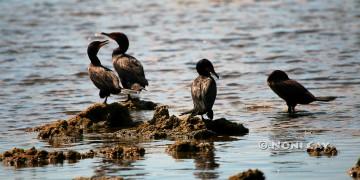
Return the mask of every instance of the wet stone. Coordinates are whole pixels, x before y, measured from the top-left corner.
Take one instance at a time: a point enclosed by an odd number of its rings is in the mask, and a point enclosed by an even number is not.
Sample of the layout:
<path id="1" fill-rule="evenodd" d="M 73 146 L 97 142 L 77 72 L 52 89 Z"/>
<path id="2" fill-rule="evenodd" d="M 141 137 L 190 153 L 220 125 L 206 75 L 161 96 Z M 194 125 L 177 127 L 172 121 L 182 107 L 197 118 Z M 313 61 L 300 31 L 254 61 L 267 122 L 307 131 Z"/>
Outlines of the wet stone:
<path id="1" fill-rule="evenodd" d="M 246 171 L 245 171 L 229 177 L 229 180 L 265 180 L 264 173 L 261 171 L 257 169 L 253 170 L 254 169 L 250 169 Z"/>
<path id="2" fill-rule="evenodd" d="M 224 118 L 219 119 L 215 120 L 207 120 L 203 121 L 197 117 L 192 117 L 190 118 L 183 116 L 180 118 L 176 116 L 172 115 L 170 116 L 167 106 L 156 106 L 153 117 L 150 121 L 142 123 L 134 127 L 127 129 L 123 129 L 117 132 L 116 135 L 119 138 L 129 138 L 152 139 L 160 139 L 164 138 L 175 139 L 182 139 L 186 138 L 195 139 L 207 139 L 214 138 L 218 136 L 238 136 L 243 135 L 248 133 L 248 129 L 241 124 L 236 123 L 229 121 Z"/>
<path id="3" fill-rule="evenodd" d="M 119 103 L 105 104 L 101 103 L 97 103 L 92 105 L 85 110 L 81 112 L 67 120 L 61 120 L 32 129 L 32 131 L 39 131 L 38 138 L 48 140 L 49 143 L 55 146 L 65 143 L 71 143 L 76 142 L 82 139 L 84 131 L 97 131 L 104 130 L 112 128 L 121 128 L 133 126 L 133 122 L 131 119 L 128 109 Z"/>
<path id="4" fill-rule="evenodd" d="M 69 162 L 75 160 L 84 159 L 88 157 L 84 156 L 80 153 L 75 151 L 71 151 L 71 150 L 64 153 L 65 152 L 59 151 L 50 152 L 43 150 L 39 150 L 34 147 L 31 148 L 26 150 L 18 148 L 13 148 L 12 150 L 6 151 L 2 154 L 0 156 L 2 158 L 0 158 L 4 165 L 10 166 L 14 166 L 18 168 L 23 167 L 34 167 L 43 166 L 49 164 L 54 164 L 63 163 L 64 160 L 68 160 Z"/>
<path id="5" fill-rule="evenodd" d="M 171 153 L 169 154 L 180 153 L 184 153 L 191 152 L 189 153 L 206 152 L 210 152 L 215 150 L 213 143 L 208 142 L 190 141 L 177 141 L 173 144 L 168 146 L 166 150 L 166 152 Z"/>
<path id="6" fill-rule="evenodd" d="M 335 146 L 331 145 L 324 146 L 320 144 L 311 144 L 307 149 L 307 153 L 311 156 L 326 156 L 330 157 L 332 156 L 336 156 L 338 152 Z"/>
<path id="7" fill-rule="evenodd" d="M 356 179 L 360 179 L 360 157 L 357 162 L 354 167 L 353 166 L 350 170 L 349 168 L 348 174 L 353 178 Z"/>
<path id="8" fill-rule="evenodd" d="M 139 98 L 132 98 L 131 100 L 127 100 L 127 101 L 120 102 L 123 106 L 130 110 L 154 110 L 157 105 L 158 104 L 151 101 L 140 100 Z"/>
<path id="9" fill-rule="evenodd" d="M 145 154 L 145 149 L 141 147 L 133 146 L 129 147 L 127 146 L 115 145 L 115 146 L 103 148 L 99 150 L 99 154 L 101 154 L 107 158 L 110 159 L 139 159 L 139 158 L 144 156 Z"/>

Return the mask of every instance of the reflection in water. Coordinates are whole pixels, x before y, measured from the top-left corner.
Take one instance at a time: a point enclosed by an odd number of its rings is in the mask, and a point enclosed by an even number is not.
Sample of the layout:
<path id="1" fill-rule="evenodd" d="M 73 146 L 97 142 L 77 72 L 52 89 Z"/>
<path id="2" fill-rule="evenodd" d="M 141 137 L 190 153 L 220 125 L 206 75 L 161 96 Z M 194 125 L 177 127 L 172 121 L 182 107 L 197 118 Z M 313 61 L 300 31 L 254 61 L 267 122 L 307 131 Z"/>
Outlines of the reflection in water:
<path id="1" fill-rule="evenodd" d="M 219 174 L 217 171 L 213 171 L 216 169 L 220 166 L 217 162 L 214 151 L 212 149 L 211 151 L 201 152 L 179 152 L 171 153 L 171 156 L 175 159 L 194 159 L 195 167 L 196 171 L 194 173 L 195 177 L 199 178 L 200 179 L 217 179 L 219 178 Z M 212 147 L 214 150 L 213 143 L 211 143 Z"/>

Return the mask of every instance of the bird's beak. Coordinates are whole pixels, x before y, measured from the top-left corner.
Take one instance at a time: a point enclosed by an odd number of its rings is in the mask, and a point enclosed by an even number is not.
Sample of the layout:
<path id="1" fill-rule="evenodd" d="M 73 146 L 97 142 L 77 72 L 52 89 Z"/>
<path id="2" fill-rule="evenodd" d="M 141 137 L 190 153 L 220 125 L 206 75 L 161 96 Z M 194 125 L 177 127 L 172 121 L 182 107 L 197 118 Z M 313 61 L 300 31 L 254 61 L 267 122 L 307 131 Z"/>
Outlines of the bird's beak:
<path id="1" fill-rule="evenodd" d="M 100 34 L 108 37 L 112 39 L 114 39 L 111 35 L 111 34 L 103 32 L 100 33 Z"/>
<path id="2" fill-rule="evenodd" d="M 100 48 L 101 47 L 109 43 L 109 40 L 104 40 L 106 41 L 102 41 L 100 44 Z"/>
<path id="3" fill-rule="evenodd" d="M 214 71 L 212 71 L 210 72 L 217 77 L 218 80 L 219 78 L 218 74 Z"/>

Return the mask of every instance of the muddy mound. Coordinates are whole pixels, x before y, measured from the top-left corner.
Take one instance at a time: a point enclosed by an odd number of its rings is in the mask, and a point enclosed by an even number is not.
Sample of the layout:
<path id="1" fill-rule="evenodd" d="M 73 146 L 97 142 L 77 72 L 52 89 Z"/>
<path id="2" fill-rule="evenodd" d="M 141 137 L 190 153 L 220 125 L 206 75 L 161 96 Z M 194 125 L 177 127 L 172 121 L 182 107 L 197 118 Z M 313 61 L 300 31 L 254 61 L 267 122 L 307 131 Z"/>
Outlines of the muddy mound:
<path id="1" fill-rule="evenodd" d="M 234 175 L 230 177 L 229 176 L 229 180 L 265 180 L 264 173 L 257 169 L 253 170 L 254 169 L 249 169 L 249 170 L 242 172 L 238 174 Z"/>
<path id="2" fill-rule="evenodd" d="M 132 98 L 131 100 L 127 100 L 127 101 L 120 102 L 121 104 L 122 105 L 128 109 L 133 110 L 154 110 L 157 105 L 158 104 L 151 101 L 149 101 L 141 100 L 137 98 Z"/>
<path id="3" fill-rule="evenodd" d="M 55 164 L 62 163 L 66 160 L 71 163 L 72 162 L 76 162 L 77 160 L 89 158 L 94 158 L 95 152 L 91 150 L 86 153 L 81 153 L 74 151 L 70 150 L 65 152 L 59 151 L 50 152 L 43 150 L 39 150 L 34 147 L 26 150 L 18 148 L 14 148 L 11 150 L 7 151 L 0 155 L 0 159 L 4 165 L 10 166 L 14 166 L 18 168 L 21 167 L 34 167 L 43 166 L 49 164 Z"/>
<path id="4" fill-rule="evenodd" d="M 348 172 L 349 175 L 355 179 L 360 179 L 360 157 L 354 167 L 351 168 Z"/>
<path id="5" fill-rule="evenodd" d="M 199 118 L 195 117 L 189 118 L 187 117 L 181 118 L 174 116 L 175 115 L 170 116 L 167 106 L 158 106 L 155 110 L 153 118 L 149 121 L 141 124 L 133 128 L 128 129 L 124 129 L 117 132 L 117 137 L 122 138 L 139 138 L 150 139 L 179 138 L 209 139 L 217 136 L 232 135 L 243 135 L 248 133 L 248 129 L 241 124 L 235 123 L 227 120 L 223 118 L 211 121 L 203 121 Z"/>
<path id="6" fill-rule="evenodd" d="M 308 154 L 311 156 L 328 156 L 328 157 L 332 156 L 336 156 L 338 152 L 335 146 L 331 145 L 326 145 L 326 146 L 319 144 L 311 144 L 307 149 Z"/>
<path id="7" fill-rule="evenodd" d="M 34 131 L 39 131 L 38 138 L 48 140 L 50 144 L 54 145 L 66 143 L 75 142 L 80 139 L 81 139 L 84 131 L 95 131 L 113 128 L 128 127 L 133 125 L 128 109 L 119 103 L 105 104 L 97 103 L 92 105 L 85 110 L 79 113 L 73 117 L 68 120 L 61 120 L 32 129 Z"/>

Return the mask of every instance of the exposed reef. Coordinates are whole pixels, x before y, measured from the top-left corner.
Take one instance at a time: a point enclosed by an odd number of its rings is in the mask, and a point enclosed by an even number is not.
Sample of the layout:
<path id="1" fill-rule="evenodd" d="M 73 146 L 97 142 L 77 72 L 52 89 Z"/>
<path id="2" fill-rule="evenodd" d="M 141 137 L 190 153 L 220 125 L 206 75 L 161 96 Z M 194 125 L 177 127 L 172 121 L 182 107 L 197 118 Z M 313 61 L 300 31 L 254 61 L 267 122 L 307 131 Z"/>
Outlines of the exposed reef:
<path id="1" fill-rule="evenodd" d="M 0 155 L 0 159 L 3 163 L 5 165 L 9 166 L 13 166 L 17 168 L 24 167 L 34 167 L 43 166 L 49 164 L 55 164 L 62 163 L 66 160 L 71 163 L 80 160 L 80 159 L 93 158 L 95 154 L 95 152 L 91 150 L 85 153 L 78 153 L 80 152 L 70 150 L 65 152 L 59 151 L 50 152 L 43 150 L 39 150 L 34 147 L 26 150 L 18 148 L 14 148 L 11 150 L 6 151 Z"/>
<path id="2" fill-rule="evenodd" d="M 121 104 L 122 105 L 130 110 L 154 110 L 155 108 L 158 104 L 151 101 L 140 100 L 139 98 L 133 98 L 130 100 L 120 102 Z"/>
<path id="3" fill-rule="evenodd" d="M 360 157 L 357 162 L 354 167 L 353 166 L 350 170 L 349 168 L 348 174 L 353 178 L 356 179 L 360 179 Z"/>
<path id="4" fill-rule="evenodd" d="M 54 145 L 59 144 L 74 142 L 81 139 L 84 131 L 98 131 L 106 129 L 118 128 L 129 127 L 134 125 L 127 108 L 119 103 L 105 104 L 101 103 L 97 103 L 92 105 L 85 110 L 72 117 L 68 120 L 59 120 L 55 122 L 31 129 L 34 131 L 39 131 L 38 138 L 48 140 L 49 143 Z"/>
<path id="5" fill-rule="evenodd" d="M 326 146 L 319 144 L 311 144 L 307 149 L 308 154 L 311 156 L 326 156 L 330 157 L 332 156 L 336 156 L 338 152 L 335 146 L 331 145 L 326 145 Z"/>
<path id="6" fill-rule="evenodd" d="M 166 148 L 166 152 L 167 152 L 176 158 L 180 158 L 181 154 L 192 153 L 202 153 L 213 152 L 215 148 L 214 147 L 213 143 L 206 142 L 190 141 L 176 141 L 175 143 L 170 145 Z"/>
<path id="7" fill-rule="evenodd" d="M 40 150 L 33 147 L 26 150 L 18 148 L 14 148 L 11 150 L 6 151 L 2 154 L 0 154 L 0 161 L 2 161 L 4 165 L 18 167 L 16 168 L 25 167 L 32 167 L 43 166 L 49 164 L 54 164 L 63 163 L 66 159 L 70 163 L 74 163 L 78 161 L 78 160 L 97 157 L 101 157 L 110 160 L 136 160 L 145 155 L 145 149 L 140 147 L 134 146 L 127 146 L 116 145 L 109 147 L 101 148 L 97 150 L 90 150 L 84 153 L 80 153 L 76 151 L 71 150 L 65 151 L 57 151 L 49 152 L 45 150 Z"/>
<path id="8" fill-rule="evenodd" d="M 214 120 L 207 120 L 203 121 L 197 117 L 193 117 L 189 118 L 184 116 L 180 118 L 174 115 L 170 116 L 167 106 L 156 106 L 153 118 L 149 121 L 128 129 L 123 129 L 117 132 L 117 137 L 122 138 L 154 139 L 162 139 L 169 138 L 173 139 L 182 138 L 205 139 L 213 138 L 219 136 L 236 136 L 243 135 L 248 133 L 248 129 L 241 124 L 235 123 L 227 120 L 223 118 Z"/>
<path id="9" fill-rule="evenodd" d="M 135 146 L 129 147 L 118 145 L 114 145 L 116 146 L 101 148 L 98 152 L 104 156 L 109 159 L 129 159 L 131 160 L 138 159 L 143 156 L 144 156 L 145 152 L 145 150 L 144 148 Z"/>
<path id="10" fill-rule="evenodd" d="M 165 151 L 175 159 L 194 159 L 194 164 L 195 162 L 196 169 L 207 170 L 212 170 L 220 166 L 219 165 L 216 161 L 215 158 L 215 148 L 213 143 L 212 142 L 208 142 L 193 140 L 180 140 L 182 141 L 177 141 L 173 144 L 170 145 L 169 144 Z M 206 179 L 208 174 L 206 173 L 199 173 L 198 176 L 203 179 L 205 178 Z"/>
<path id="11" fill-rule="evenodd" d="M 265 180 L 264 173 L 261 171 L 257 169 L 253 170 L 254 169 L 249 169 L 249 170 L 239 173 L 230 177 L 229 176 L 229 180 Z"/>

